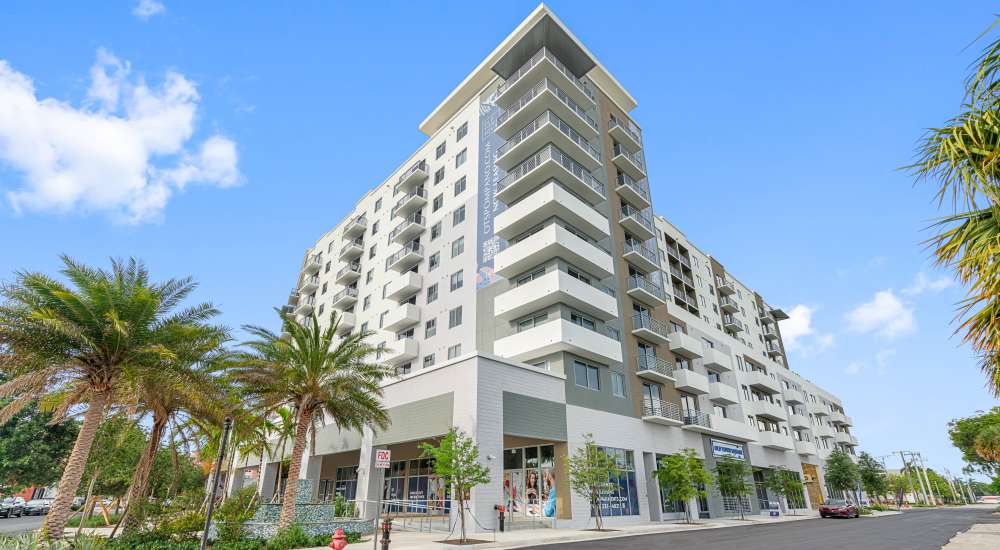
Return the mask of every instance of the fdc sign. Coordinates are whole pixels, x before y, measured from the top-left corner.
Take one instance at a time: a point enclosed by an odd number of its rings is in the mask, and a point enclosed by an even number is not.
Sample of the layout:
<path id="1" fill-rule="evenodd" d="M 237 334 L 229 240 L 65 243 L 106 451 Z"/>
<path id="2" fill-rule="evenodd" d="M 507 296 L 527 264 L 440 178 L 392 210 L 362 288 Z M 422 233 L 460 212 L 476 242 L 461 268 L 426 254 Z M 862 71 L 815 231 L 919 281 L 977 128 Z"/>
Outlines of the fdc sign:
<path id="1" fill-rule="evenodd" d="M 375 468 L 383 469 L 387 469 L 390 467 L 391 455 L 391 451 L 387 449 L 377 449 L 375 452 Z"/>

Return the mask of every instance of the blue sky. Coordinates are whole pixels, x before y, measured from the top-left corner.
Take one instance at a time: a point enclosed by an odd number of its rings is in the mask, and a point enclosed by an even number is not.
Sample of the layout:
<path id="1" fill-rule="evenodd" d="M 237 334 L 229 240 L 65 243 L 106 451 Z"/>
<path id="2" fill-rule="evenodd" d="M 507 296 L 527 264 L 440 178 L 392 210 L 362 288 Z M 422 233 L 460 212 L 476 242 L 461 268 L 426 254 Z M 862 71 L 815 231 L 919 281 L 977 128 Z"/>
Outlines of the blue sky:
<path id="1" fill-rule="evenodd" d="M 159 277 L 193 275 L 201 284 L 199 296 L 219 304 L 227 324 L 274 323 L 271 307 L 285 301 L 304 249 L 342 218 L 362 193 L 381 180 L 424 140 L 416 125 L 537 5 L 532 1 L 411 3 L 307 2 L 284 4 L 162 2 L 59 3 L 16 2 L 5 4 L 0 49 L 0 279 L 10 280 L 17 269 L 55 271 L 60 253 L 101 265 L 110 256 L 140 256 Z M 863 447 L 878 456 L 900 449 L 921 450 L 933 465 L 958 471 L 963 464 L 945 435 L 947 420 L 998 404 L 984 389 L 975 361 L 952 333 L 954 305 L 963 291 L 930 265 L 920 243 L 935 212 L 930 185 L 915 186 L 898 168 L 908 162 L 923 128 L 941 123 L 960 107 L 962 79 L 982 44 L 965 47 L 991 23 L 995 6 L 985 2 L 843 2 L 832 4 L 789 2 L 621 2 L 608 14 L 607 4 L 556 1 L 549 4 L 640 103 L 633 116 L 643 125 L 651 186 L 659 210 L 748 284 L 796 316 L 783 330 L 792 337 L 792 367 L 843 398 Z M 55 163 L 49 146 L 64 153 Z"/>

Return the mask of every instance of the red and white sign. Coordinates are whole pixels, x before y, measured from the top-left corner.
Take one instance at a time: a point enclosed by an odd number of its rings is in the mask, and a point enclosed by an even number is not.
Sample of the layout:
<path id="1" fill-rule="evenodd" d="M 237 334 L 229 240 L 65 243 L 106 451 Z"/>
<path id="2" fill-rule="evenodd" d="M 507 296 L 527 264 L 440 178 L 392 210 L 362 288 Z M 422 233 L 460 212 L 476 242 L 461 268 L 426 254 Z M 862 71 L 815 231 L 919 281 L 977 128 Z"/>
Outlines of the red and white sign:
<path id="1" fill-rule="evenodd" d="M 383 469 L 387 469 L 390 467 L 391 455 L 391 451 L 387 449 L 376 449 L 375 452 L 375 468 Z"/>

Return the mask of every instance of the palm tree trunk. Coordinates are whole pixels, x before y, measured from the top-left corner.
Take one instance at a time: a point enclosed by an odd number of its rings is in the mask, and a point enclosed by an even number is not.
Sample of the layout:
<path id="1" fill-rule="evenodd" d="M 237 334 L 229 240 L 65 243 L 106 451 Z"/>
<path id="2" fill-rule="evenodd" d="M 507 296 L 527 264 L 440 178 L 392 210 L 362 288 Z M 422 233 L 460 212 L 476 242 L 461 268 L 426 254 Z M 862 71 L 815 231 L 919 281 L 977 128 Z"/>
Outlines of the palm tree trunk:
<path id="1" fill-rule="evenodd" d="M 157 411 L 154 416 L 150 434 L 145 448 L 134 473 L 126 499 L 127 505 L 120 523 L 125 531 L 132 530 L 138 528 L 141 518 L 141 507 L 145 500 L 149 484 L 149 478 L 162 437 L 168 421 L 168 415 Z"/>
<path id="2" fill-rule="evenodd" d="M 93 394 L 83 420 L 81 428 L 69 457 L 64 471 L 57 488 L 57 494 L 51 505 L 49 513 L 42 528 L 44 536 L 50 539 L 62 537 L 71 510 L 71 506 L 80 484 L 97 430 L 103 420 L 104 412 L 108 399 L 108 394 L 105 390 Z"/>
<path id="3" fill-rule="evenodd" d="M 294 442 L 283 499 L 279 522 L 279 528 L 286 528 L 293 522 L 295 511 L 295 503 L 298 491 L 298 480 L 301 468 L 301 462 L 307 443 L 307 437 L 312 415 L 311 411 L 300 409 L 299 421 L 296 426 Z"/>
<path id="4" fill-rule="evenodd" d="M 98 466 L 94 471 L 89 482 L 85 501 L 82 509 L 81 510 L 81 520 L 76 532 L 76 536 L 80 535 L 85 524 L 92 514 L 95 504 L 93 501 L 93 491 L 101 469 Z"/>

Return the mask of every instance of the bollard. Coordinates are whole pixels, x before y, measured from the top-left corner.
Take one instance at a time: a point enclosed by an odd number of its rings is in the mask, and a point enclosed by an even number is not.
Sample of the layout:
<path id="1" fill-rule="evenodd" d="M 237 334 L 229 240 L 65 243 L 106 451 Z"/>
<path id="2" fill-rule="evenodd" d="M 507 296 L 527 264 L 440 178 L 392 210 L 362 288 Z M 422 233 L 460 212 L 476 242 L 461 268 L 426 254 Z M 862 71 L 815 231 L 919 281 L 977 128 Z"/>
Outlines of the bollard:
<path id="1" fill-rule="evenodd" d="M 389 550 L 391 525 L 391 521 L 387 519 L 384 519 L 381 527 L 382 535 L 381 546 L 382 544 L 381 550 Z"/>
<path id="2" fill-rule="evenodd" d="M 331 542 L 328 547 L 335 550 L 343 550 L 348 544 L 343 529 L 339 528 L 334 531 Z"/>

